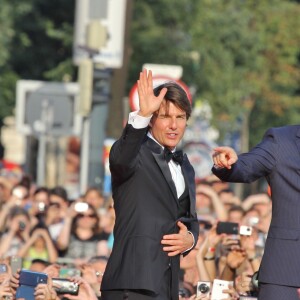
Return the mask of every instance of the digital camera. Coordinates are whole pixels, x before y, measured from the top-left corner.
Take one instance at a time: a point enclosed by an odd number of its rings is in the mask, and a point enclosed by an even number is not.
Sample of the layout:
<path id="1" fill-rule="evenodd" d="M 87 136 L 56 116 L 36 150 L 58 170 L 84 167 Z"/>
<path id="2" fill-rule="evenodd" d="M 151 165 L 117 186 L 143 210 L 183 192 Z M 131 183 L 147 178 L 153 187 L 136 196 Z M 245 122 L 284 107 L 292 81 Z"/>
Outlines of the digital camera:
<path id="1" fill-rule="evenodd" d="M 242 235 L 247 236 L 251 236 L 252 234 L 252 227 L 250 226 L 241 225 L 240 228 L 239 234 Z"/>
<path id="2" fill-rule="evenodd" d="M 79 286 L 77 283 L 73 282 L 68 279 L 64 278 L 54 278 L 52 279 L 53 287 L 57 294 L 65 294 L 78 295 L 79 287 Z"/>
<path id="3" fill-rule="evenodd" d="M 197 290 L 196 294 L 198 298 L 199 297 L 205 295 L 209 295 L 211 288 L 211 283 L 208 281 L 201 281 L 197 283 Z"/>

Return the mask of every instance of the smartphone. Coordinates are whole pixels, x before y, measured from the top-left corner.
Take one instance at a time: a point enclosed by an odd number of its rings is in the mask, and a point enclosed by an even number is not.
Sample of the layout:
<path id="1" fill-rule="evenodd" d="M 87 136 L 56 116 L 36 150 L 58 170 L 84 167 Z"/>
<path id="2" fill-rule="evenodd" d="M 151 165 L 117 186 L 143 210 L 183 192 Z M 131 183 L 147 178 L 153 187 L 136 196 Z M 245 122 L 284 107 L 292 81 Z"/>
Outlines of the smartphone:
<path id="1" fill-rule="evenodd" d="M 7 269 L 8 271 L 7 266 L 6 264 L 0 264 L 0 273 L 7 273 Z"/>
<path id="2" fill-rule="evenodd" d="M 46 284 L 48 279 L 48 278 L 47 274 L 39 272 L 35 272 L 28 270 L 24 270 L 26 269 L 20 271 L 19 282 L 19 287 L 17 288 L 16 295 L 16 299 L 21 298 L 23 298 L 27 300 L 35 300 L 35 298 L 34 294 L 35 288 L 38 284 L 42 283 Z"/>
<path id="3" fill-rule="evenodd" d="M 204 220 L 198 220 L 198 221 L 200 228 L 204 230 L 208 230 L 212 228 L 212 223 L 210 221 Z"/>
<path id="4" fill-rule="evenodd" d="M 71 281 L 71 280 L 64 278 L 52 278 L 53 287 L 58 295 L 65 294 L 78 295 L 79 289 L 79 285 L 76 283 Z"/>
<path id="5" fill-rule="evenodd" d="M 22 267 L 22 258 L 17 256 L 12 256 L 10 260 L 10 264 L 12 272 L 12 274 L 15 274 L 19 268 L 21 271 Z"/>
<path id="6" fill-rule="evenodd" d="M 89 206 L 88 205 L 87 203 L 83 202 L 77 202 L 76 204 L 75 202 L 74 208 L 76 212 L 85 212 L 87 211 Z"/>
<path id="7" fill-rule="evenodd" d="M 73 268 L 60 268 L 59 273 L 59 277 L 62 278 L 72 277 L 81 276 L 81 271 L 79 269 Z"/>
<path id="8" fill-rule="evenodd" d="M 209 296 L 209 295 L 211 291 L 211 282 L 207 281 L 199 281 L 197 284 L 196 296 L 199 297 L 206 295 Z"/>
<path id="9" fill-rule="evenodd" d="M 251 236 L 252 234 L 252 227 L 250 226 L 241 225 L 240 227 L 239 234 L 242 235 L 247 236 Z"/>
<path id="10" fill-rule="evenodd" d="M 229 285 L 233 285 L 233 281 L 228 281 L 216 279 L 214 279 L 213 284 L 211 298 L 211 300 L 217 300 L 226 299 L 230 299 L 230 295 L 226 293 L 223 293 L 223 290 L 229 289 L 228 288 Z"/>
<path id="11" fill-rule="evenodd" d="M 239 225 L 238 223 L 228 222 L 218 222 L 216 230 L 217 234 L 221 234 L 223 233 L 228 234 L 232 234 L 236 235 L 239 234 Z"/>

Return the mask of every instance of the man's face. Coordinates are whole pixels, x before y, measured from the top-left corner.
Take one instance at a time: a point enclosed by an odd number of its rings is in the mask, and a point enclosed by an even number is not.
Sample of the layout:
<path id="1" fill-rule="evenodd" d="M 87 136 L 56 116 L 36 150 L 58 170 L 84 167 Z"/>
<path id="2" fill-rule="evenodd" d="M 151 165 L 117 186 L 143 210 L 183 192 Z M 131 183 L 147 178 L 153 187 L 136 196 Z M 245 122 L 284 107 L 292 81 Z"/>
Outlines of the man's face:
<path id="1" fill-rule="evenodd" d="M 186 128 L 187 121 L 186 112 L 185 112 L 174 105 L 173 103 L 169 102 L 167 107 L 166 101 L 164 100 L 161 105 L 159 110 L 156 115 L 154 115 L 152 119 L 150 124 L 151 128 L 150 131 L 152 135 L 159 144 L 172 150 L 175 148 L 182 138 Z"/>

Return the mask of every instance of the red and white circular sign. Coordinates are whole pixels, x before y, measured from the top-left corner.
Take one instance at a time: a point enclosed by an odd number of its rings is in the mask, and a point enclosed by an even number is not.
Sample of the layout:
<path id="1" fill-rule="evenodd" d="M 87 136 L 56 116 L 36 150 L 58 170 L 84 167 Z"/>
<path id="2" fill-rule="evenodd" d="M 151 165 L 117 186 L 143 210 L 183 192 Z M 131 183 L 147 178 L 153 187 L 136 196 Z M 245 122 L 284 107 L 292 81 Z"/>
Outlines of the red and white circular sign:
<path id="1" fill-rule="evenodd" d="M 180 80 L 176 80 L 170 77 L 166 76 L 153 76 L 153 86 L 154 88 L 164 83 L 172 81 L 175 82 L 181 86 L 185 91 L 187 95 L 190 102 L 192 103 L 192 100 L 191 93 L 188 87 L 185 83 Z M 137 88 L 137 82 L 132 88 L 130 91 L 129 96 L 129 103 L 131 110 L 131 111 L 135 111 L 139 110 L 139 100 Z"/>

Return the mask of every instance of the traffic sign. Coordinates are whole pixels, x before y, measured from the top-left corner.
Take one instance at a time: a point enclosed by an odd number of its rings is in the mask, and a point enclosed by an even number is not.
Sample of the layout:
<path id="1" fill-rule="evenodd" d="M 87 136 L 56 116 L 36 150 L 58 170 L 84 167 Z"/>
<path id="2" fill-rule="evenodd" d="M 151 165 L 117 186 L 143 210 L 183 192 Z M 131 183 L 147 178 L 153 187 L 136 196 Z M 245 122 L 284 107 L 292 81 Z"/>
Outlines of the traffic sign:
<path id="1" fill-rule="evenodd" d="M 17 83 L 16 120 L 16 128 L 22 133 L 28 135 L 35 135 L 46 134 L 59 136 L 70 135 L 79 135 L 81 132 L 81 118 L 76 109 L 79 91 L 79 87 L 77 83 L 69 83 L 49 82 L 26 80 L 19 80 Z"/>

